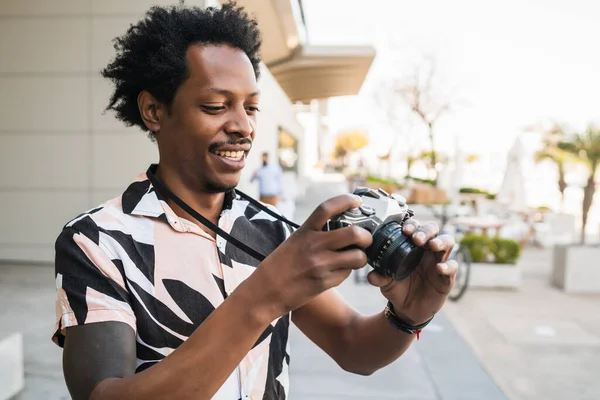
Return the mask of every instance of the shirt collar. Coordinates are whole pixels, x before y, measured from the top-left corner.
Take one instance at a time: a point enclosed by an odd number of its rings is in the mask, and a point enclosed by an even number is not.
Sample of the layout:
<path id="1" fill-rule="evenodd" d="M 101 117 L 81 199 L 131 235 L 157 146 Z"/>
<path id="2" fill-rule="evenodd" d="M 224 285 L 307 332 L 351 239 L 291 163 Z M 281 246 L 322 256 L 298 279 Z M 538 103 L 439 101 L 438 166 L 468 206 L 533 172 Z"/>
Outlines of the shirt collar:
<path id="1" fill-rule="evenodd" d="M 168 221 L 174 213 L 167 203 L 166 198 L 156 191 L 154 187 L 148 178 L 148 172 L 155 174 L 158 168 L 158 164 L 151 164 L 146 173 L 140 174 L 129 186 L 122 195 L 122 200 L 123 212 L 126 214 L 143 216 L 157 218 L 166 218 Z M 225 197 L 223 206 L 223 210 L 231 209 L 236 196 L 235 189 L 225 192 Z"/>

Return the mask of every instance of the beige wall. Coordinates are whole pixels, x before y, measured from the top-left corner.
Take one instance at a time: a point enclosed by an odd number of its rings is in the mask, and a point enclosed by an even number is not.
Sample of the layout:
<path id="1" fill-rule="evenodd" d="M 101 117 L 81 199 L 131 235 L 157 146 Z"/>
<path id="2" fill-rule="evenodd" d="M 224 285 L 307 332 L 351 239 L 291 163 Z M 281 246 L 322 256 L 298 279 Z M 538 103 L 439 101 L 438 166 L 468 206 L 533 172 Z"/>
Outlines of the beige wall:
<path id="1" fill-rule="evenodd" d="M 140 0 L 0 0 L 0 260 L 52 261 L 54 241 L 61 228 L 69 219 L 107 199 L 120 194 L 129 182 L 151 162 L 157 161 L 157 152 L 154 144 L 138 129 L 126 128 L 109 113 L 102 115 L 110 93 L 110 87 L 98 74 L 113 56 L 112 39 L 120 34 L 152 4 L 172 4 L 172 1 Z M 301 129 L 294 116 L 291 105 L 271 75 L 266 71 L 261 82 L 264 100 L 259 123 L 260 135 L 247 169 L 258 166 L 258 153 L 265 148 L 275 154 L 277 125 L 281 123 L 290 131 L 301 134 Z M 253 194 L 254 186 L 247 183 L 250 171 L 245 172 L 241 186 Z M 203 0 L 187 0 L 186 4 L 200 4 Z"/>

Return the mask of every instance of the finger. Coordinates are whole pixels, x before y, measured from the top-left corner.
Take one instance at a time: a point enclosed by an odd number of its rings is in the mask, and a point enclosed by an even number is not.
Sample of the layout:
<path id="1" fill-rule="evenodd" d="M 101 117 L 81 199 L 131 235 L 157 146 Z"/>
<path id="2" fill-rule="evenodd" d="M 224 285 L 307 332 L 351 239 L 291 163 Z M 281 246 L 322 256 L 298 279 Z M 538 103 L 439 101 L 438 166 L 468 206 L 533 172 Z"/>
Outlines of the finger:
<path id="1" fill-rule="evenodd" d="M 409 236 L 415 233 L 415 232 L 420 225 L 419 221 L 415 219 L 410 219 L 406 221 L 405 220 L 403 227 L 403 233 Z"/>
<path id="2" fill-rule="evenodd" d="M 393 282 L 393 278 L 388 278 L 374 271 L 371 271 L 367 276 L 368 282 L 373 286 L 381 288 L 386 286 L 392 283 Z"/>
<path id="3" fill-rule="evenodd" d="M 455 244 L 455 240 L 453 236 L 446 234 L 438 236 L 428 242 L 428 245 L 431 250 L 437 252 L 447 252 L 453 248 Z"/>
<path id="4" fill-rule="evenodd" d="M 435 237 L 439 234 L 439 227 L 434 222 L 428 222 L 418 227 L 416 231 L 412 236 L 413 241 L 416 245 L 421 246 L 425 245 L 427 242 Z"/>
<path id="5" fill-rule="evenodd" d="M 322 242 L 326 249 L 333 250 L 337 250 L 345 248 L 349 246 L 356 246 L 362 249 L 365 249 L 371 245 L 372 241 L 372 236 L 370 232 L 365 229 L 358 226 L 350 226 L 342 228 L 336 230 L 324 233 L 322 236 L 324 238 Z"/>
<path id="6" fill-rule="evenodd" d="M 368 262 L 366 254 L 363 250 L 355 248 L 339 251 L 335 251 L 331 252 L 328 258 L 328 266 L 330 270 L 347 269 L 349 270 L 354 269 L 358 269 L 366 266 Z"/>
<path id="7" fill-rule="evenodd" d="M 445 276 L 452 277 L 456 274 L 458 267 L 458 263 L 454 260 L 449 260 L 447 261 L 442 263 L 438 263 L 436 267 L 437 267 L 437 269 L 440 274 Z"/>
<path id="8" fill-rule="evenodd" d="M 326 222 L 331 218 L 341 213 L 350 209 L 359 207 L 362 203 L 361 197 L 350 194 L 343 194 L 330 199 L 320 204 L 307 219 L 303 225 L 310 229 L 321 231 Z"/>

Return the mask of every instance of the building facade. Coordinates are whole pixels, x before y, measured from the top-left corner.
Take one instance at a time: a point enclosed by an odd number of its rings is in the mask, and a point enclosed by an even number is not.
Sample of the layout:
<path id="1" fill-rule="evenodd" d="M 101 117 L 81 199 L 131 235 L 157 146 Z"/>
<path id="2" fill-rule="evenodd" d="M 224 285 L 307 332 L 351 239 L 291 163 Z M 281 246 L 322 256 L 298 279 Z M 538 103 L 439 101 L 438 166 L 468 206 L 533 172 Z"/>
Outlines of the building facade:
<path id="1" fill-rule="evenodd" d="M 0 260 L 31 262 L 52 262 L 54 255 L 53 243 L 64 223 L 78 214 L 120 194 L 132 179 L 158 159 L 156 146 L 138 128 L 127 128 L 110 113 L 104 113 L 111 91 L 110 83 L 98 74 L 115 55 L 111 40 L 120 35 L 152 5 L 175 3 L 162 0 L 0 0 Z M 337 52 L 338 67 L 362 61 L 345 79 L 331 79 L 327 85 L 325 75 L 309 80 L 316 85 L 303 85 L 304 73 L 332 66 L 326 55 L 303 46 L 301 4 L 298 0 L 238 1 L 256 15 L 265 38 L 263 52 L 264 64 L 260 85 L 262 96 L 257 138 L 240 183 L 240 189 L 251 195 L 256 195 L 256 187 L 248 181 L 252 171 L 259 166 L 261 152 L 266 151 L 288 164 L 288 181 L 302 183 L 302 176 L 309 166 L 303 164 L 304 129 L 296 118 L 294 103 L 355 92 L 360 85 L 373 56 L 372 51 L 359 55 L 356 49 L 349 55 Z M 219 5 L 217 0 L 187 0 L 185 4 L 198 6 Z"/>

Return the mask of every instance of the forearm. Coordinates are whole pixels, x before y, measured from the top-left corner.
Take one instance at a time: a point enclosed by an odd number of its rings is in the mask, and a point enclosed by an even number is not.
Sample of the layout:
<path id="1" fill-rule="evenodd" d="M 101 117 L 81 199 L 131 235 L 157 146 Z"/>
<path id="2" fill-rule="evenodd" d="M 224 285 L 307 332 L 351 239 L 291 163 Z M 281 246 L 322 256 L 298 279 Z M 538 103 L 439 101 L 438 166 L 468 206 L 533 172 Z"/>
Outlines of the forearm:
<path id="1" fill-rule="evenodd" d="M 171 354 L 159 363 L 141 373 L 123 378 L 105 380 L 96 387 L 90 398 L 94 400 L 129 399 L 133 400 L 150 398 L 157 399 L 209 399 L 214 395 L 250 350 L 263 331 L 277 315 L 267 306 L 257 303 L 252 290 L 236 290 L 204 321 L 190 337 Z"/>
<path id="2" fill-rule="evenodd" d="M 395 329 L 386 318 L 383 312 L 372 316 L 363 316 L 346 303 L 337 290 L 329 290 L 298 309 L 292 311 L 292 320 L 299 327 L 301 331 L 337 362 L 340 367 L 349 372 L 363 375 L 367 375 L 391 363 L 403 354 L 413 341 L 415 335 L 409 335 Z"/>
<path id="3" fill-rule="evenodd" d="M 347 347 L 346 351 L 339 352 L 343 358 L 337 362 L 347 371 L 364 375 L 368 375 L 398 359 L 409 347 L 416 336 L 396 330 L 387 320 L 383 312 L 372 316 L 358 316 L 353 323 L 347 330 L 345 343 Z"/>

